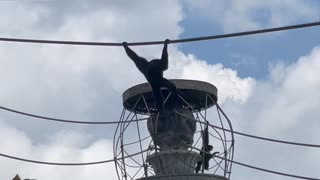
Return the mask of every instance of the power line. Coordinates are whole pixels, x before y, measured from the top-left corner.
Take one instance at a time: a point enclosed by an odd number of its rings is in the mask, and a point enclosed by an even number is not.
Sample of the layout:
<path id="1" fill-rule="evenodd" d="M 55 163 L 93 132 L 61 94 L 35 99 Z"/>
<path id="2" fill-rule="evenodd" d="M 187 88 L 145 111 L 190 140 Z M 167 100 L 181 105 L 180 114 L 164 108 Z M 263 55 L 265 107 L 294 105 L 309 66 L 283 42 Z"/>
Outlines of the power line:
<path id="1" fill-rule="evenodd" d="M 314 144 L 301 143 L 289 141 L 280 140 L 274 139 L 263 137 L 252 135 L 248 134 L 235 131 L 234 132 L 234 133 L 240 135 L 252 138 L 268 141 L 273 142 L 287 144 L 299 146 L 304 146 L 309 147 L 320 148 L 320 145 Z"/>
<path id="2" fill-rule="evenodd" d="M 312 144 L 302 143 L 294 142 L 290 141 L 280 140 L 269 138 L 253 135 L 248 134 L 236 131 L 232 131 L 228 129 L 221 128 L 221 127 L 209 124 L 208 125 L 214 128 L 221 129 L 219 130 L 224 130 L 231 133 L 233 132 L 235 134 L 248 137 L 262 140 L 267 141 L 279 143 L 286 144 L 294 145 L 299 146 L 304 146 L 309 147 L 320 148 L 320 145 L 316 144 Z M 204 123 L 204 122 L 196 120 L 197 122 Z"/>
<path id="3" fill-rule="evenodd" d="M 288 141 L 280 140 L 269 138 L 262 137 L 248 134 L 239 132 L 232 130 L 224 129 L 227 131 L 228 131 L 232 133 L 232 132 L 236 134 L 252 138 L 268 141 L 273 142 L 285 144 L 295 145 L 300 146 L 311 147 L 320 148 L 320 145 L 313 144 L 301 143 Z M 226 115 L 218 103 L 216 103 L 216 105 L 221 112 L 224 116 L 225 118 L 229 120 L 228 116 Z"/>
<path id="4" fill-rule="evenodd" d="M 273 32 L 280 31 L 288 30 L 318 26 L 320 25 L 320 21 L 316 21 L 318 22 L 307 23 L 294 25 L 271 28 L 257 30 L 240 32 L 236 33 L 225 34 L 209 36 L 206 36 L 190 38 L 171 40 L 170 43 L 181 43 L 199 41 L 218 39 L 243 36 L 258 34 Z M 15 42 L 32 43 L 53 44 L 77 45 L 94 46 L 122 46 L 122 43 L 102 42 L 97 42 L 75 41 L 70 41 L 48 40 L 32 39 L 10 38 L 0 38 L 0 41 Z M 163 41 L 148 41 L 146 42 L 138 42 L 128 43 L 129 46 L 136 46 L 149 45 L 162 44 L 165 42 Z"/>
<path id="5" fill-rule="evenodd" d="M 1 152 L 0 156 L 7 158 L 16 160 L 26 162 L 38 164 L 50 165 L 67 166 L 81 166 L 90 165 L 101 164 L 111 162 L 115 161 L 113 159 L 109 160 L 99 161 L 94 162 L 80 163 L 65 163 L 49 162 L 41 161 L 26 159 L 25 158 L 21 158 L 14 156 L 3 154 Z"/>
<path id="6" fill-rule="evenodd" d="M 147 120 L 148 118 L 135 119 L 128 121 L 80 121 L 61 119 L 55 118 L 38 115 L 33 114 L 20 111 L 5 107 L 1 106 L 0 105 L 0 109 L 15 113 L 22 115 L 36 118 L 46 120 L 52 121 L 65 123 L 82 124 L 96 125 L 99 124 L 115 124 L 124 123 Z M 253 135 L 240 132 L 236 131 L 232 131 L 228 129 L 225 129 L 221 127 L 209 124 L 209 126 L 222 130 L 224 130 L 232 133 L 232 132 L 238 135 L 245 136 L 251 138 L 259 139 L 261 140 L 279 143 L 292 145 L 309 147 L 320 148 L 320 145 L 316 144 L 311 144 L 295 142 L 290 141 L 280 140 L 269 138 Z M 197 122 L 204 123 L 204 122 L 196 120 Z"/>
<path id="7" fill-rule="evenodd" d="M 125 123 L 138 121 L 142 121 L 147 120 L 147 118 L 143 118 L 126 121 L 90 121 L 80 121 L 70 120 L 55 118 L 38 115 L 33 114 L 20 111 L 5 107 L 1 106 L 0 105 L 0 109 L 4 110 L 18 114 L 35 118 L 51 121 L 67 123 L 80 124 L 92 124 L 90 125 L 97 124 L 114 124 Z"/>
<path id="8" fill-rule="evenodd" d="M 301 146 L 311 147 L 320 148 L 320 145 L 314 144 L 301 143 L 289 141 L 280 140 L 268 138 L 248 134 L 239 132 L 232 130 L 227 129 L 217 126 L 210 124 L 208 124 L 211 127 L 216 128 L 220 130 L 222 130 L 239 135 L 240 135 L 252 138 L 268 141 L 279 143 L 294 145 Z M 202 124 L 206 124 L 205 125 L 208 123 L 203 122 L 199 120 L 194 120 Z M 189 118 L 185 116 L 183 116 L 186 118 Z M 216 104 L 217 106 L 219 105 L 217 104 Z M 225 115 L 224 112 L 223 114 Z M 191 120 L 193 120 L 192 118 Z"/>
<path id="9" fill-rule="evenodd" d="M 309 177 L 297 175 L 285 173 L 276 171 L 263 168 L 251 165 L 250 165 L 240 162 L 228 159 L 224 157 L 216 156 L 214 156 L 214 158 L 218 158 L 222 160 L 228 161 L 229 162 L 234 163 L 238 165 L 253 169 L 260 171 L 261 171 L 273 174 L 285 176 L 294 178 L 310 180 L 320 180 L 320 179 L 316 178 Z M 201 152 L 211 155 L 213 154 L 208 153 L 210 152 L 204 151 L 195 147 L 192 147 L 195 149 Z"/>
<path id="10" fill-rule="evenodd" d="M 223 158 L 224 157 L 214 156 L 220 159 L 222 159 L 236 164 L 242 166 L 253 169 L 260 171 L 261 171 L 273 174 L 284 176 L 295 178 L 301 179 L 312 180 L 320 180 L 319 178 L 308 177 L 304 176 L 297 175 L 285 173 L 271 170 L 258 167 L 251 165 L 250 165 L 236 161 Z"/>
<path id="11" fill-rule="evenodd" d="M 108 163 L 113 162 L 117 160 L 121 160 L 124 158 L 116 158 L 107 160 L 91 162 L 81 163 L 65 163 L 49 162 L 33 160 L 27 159 L 9 155 L 4 154 L 0 153 L 0 156 L 7 158 L 25 162 L 33 163 L 37 164 L 48 165 L 69 166 L 79 166 L 94 165 Z M 320 180 L 320 179 L 316 178 L 309 177 L 296 175 L 280 172 L 266 169 L 250 165 L 232 160 L 226 159 L 222 157 L 216 156 L 214 157 L 231 162 L 239 165 L 242 166 L 260 171 L 262 171 L 274 174 L 290 177 L 295 178 L 310 180 Z M 133 156 L 135 156 L 145 152 L 149 150 L 147 148 L 146 150 L 129 155 L 124 157 L 125 158 L 129 158 Z M 203 153 L 209 153 L 207 152 L 203 151 L 205 152 Z"/>
<path id="12" fill-rule="evenodd" d="M 149 150 L 150 149 L 146 149 L 146 150 L 136 153 L 126 156 L 122 158 L 117 158 L 106 160 L 90 162 L 80 163 L 62 163 L 54 162 L 40 161 L 27 159 L 18 157 L 5 154 L 0 153 L 0 156 L 7 158 L 16 160 L 26 162 L 37 164 L 49 165 L 66 166 L 81 166 L 94 165 L 107 163 L 112 162 L 119 160 L 121 160 L 124 158 L 130 158 L 130 157 L 138 155 L 145 152 Z"/>

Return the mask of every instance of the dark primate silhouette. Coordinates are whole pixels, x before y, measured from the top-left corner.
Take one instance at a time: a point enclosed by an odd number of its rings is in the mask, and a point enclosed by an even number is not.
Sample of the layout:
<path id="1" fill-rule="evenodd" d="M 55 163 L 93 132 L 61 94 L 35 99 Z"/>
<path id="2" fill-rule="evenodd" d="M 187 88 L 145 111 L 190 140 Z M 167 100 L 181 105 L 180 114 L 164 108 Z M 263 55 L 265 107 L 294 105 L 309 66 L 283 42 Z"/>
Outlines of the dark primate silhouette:
<path id="1" fill-rule="evenodd" d="M 203 167 L 203 169 L 208 170 L 209 168 L 209 162 L 211 158 L 213 158 L 214 155 L 218 153 L 219 152 L 216 152 L 212 154 L 209 152 L 213 150 L 213 146 L 211 145 L 209 145 L 209 138 L 208 125 L 207 123 L 204 130 L 202 133 L 203 145 L 201 149 L 200 156 L 201 156 L 201 160 L 197 162 L 197 165 L 195 170 L 197 174 L 200 170 L 202 165 Z M 208 121 L 206 122 L 208 123 Z"/>
<path id="2" fill-rule="evenodd" d="M 161 59 L 154 59 L 148 62 L 145 58 L 138 56 L 134 51 L 129 48 L 127 42 L 123 42 L 123 45 L 127 54 L 132 60 L 141 73 L 142 73 L 150 84 L 151 85 L 154 98 L 156 105 L 158 111 L 162 111 L 163 107 L 163 98 L 161 92 L 161 88 L 164 87 L 168 88 L 174 95 L 176 92 L 176 86 L 168 80 L 163 77 L 163 71 L 167 70 L 168 68 L 168 57 L 167 46 L 170 42 L 170 40 L 166 39 L 164 43 Z"/>

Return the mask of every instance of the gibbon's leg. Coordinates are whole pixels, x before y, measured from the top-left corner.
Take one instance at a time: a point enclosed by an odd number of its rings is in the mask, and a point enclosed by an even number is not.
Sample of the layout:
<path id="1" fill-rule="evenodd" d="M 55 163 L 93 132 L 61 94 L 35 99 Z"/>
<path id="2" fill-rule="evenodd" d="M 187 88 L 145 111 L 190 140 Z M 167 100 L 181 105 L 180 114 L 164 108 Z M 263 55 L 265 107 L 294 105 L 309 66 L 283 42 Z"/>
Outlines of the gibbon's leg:
<path id="1" fill-rule="evenodd" d="M 156 86 L 151 84 L 152 88 L 152 91 L 156 107 L 158 111 L 159 112 L 163 110 L 163 102 L 160 90 L 160 86 Z"/>
<path id="2" fill-rule="evenodd" d="M 202 161 L 198 161 L 195 169 L 196 173 L 199 173 L 200 169 L 201 169 Z"/>
<path id="3" fill-rule="evenodd" d="M 162 78 L 161 81 L 161 87 L 167 87 L 171 93 L 176 94 L 176 87 L 173 83 L 168 80 L 164 78 Z"/>

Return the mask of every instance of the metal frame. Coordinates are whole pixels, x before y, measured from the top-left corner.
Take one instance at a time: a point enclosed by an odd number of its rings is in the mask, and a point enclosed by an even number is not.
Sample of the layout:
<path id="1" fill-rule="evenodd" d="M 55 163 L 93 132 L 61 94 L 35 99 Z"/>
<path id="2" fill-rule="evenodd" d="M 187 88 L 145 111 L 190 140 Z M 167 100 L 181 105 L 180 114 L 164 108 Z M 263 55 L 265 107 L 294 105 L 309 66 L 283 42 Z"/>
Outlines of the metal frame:
<path id="1" fill-rule="evenodd" d="M 115 162 L 116 171 L 119 180 L 124 180 L 154 176 L 154 172 L 145 161 L 147 156 L 153 153 L 157 154 L 157 147 L 149 136 L 142 138 L 140 124 L 144 122 L 133 121 L 139 119 L 138 116 L 149 116 L 158 112 L 157 111 L 152 101 L 152 94 L 150 85 L 147 83 L 143 83 L 130 88 L 123 93 L 123 102 L 124 108 L 121 114 L 119 123 L 115 131 L 113 143 L 114 147 L 114 158 L 119 160 Z M 212 162 L 216 162 L 210 166 L 208 171 L 201 170 L 201 174 L 214 174 L 229 179 L 231 174 L 232 162 L 234 155 L 234 135 L 231 122 L 218 104 L 217 101 L 217 88 L 214 86 L 208 83 L 200 81 L 186 80 L 171 80 L 177 87 L 178 96 L 181 102 L 181 106 L 192 111 L 196 117 L 197 127 L 202 131 L 197 131 L 194 137 L 200 138 L 189 148 L 193 151 L 200 152 L 201 148 L 198 143 L 201 138 L 201 133 L 207 123 L 209 124 L 210 140 L 215 148 L 219 149 L 219 154 L 215 155 L 221 158 L 213 158 Z M 137 140 L 129 142 L 125 136 L 125 132 L 130 125 L 135 125 L 130 122 L 136 122 L 135 127 L 137 130 Z M 215 105 L 217 113 L 218 122 L 208 121 L 208 110 Z M 124 157 L 130 154 L 126 148 L 130 148 L 136 145 L 136 149 L 142 152 L 139 156 L 131 157 L 125 161 Z M 170 99 L 171 92 L 165 92 L 167 96 L 165 102 Z M 147 147 L 143 147 L 142 141 L 143 143 L 149 142 Z M 221 128 L 215 128 L 212 124 Z"/>

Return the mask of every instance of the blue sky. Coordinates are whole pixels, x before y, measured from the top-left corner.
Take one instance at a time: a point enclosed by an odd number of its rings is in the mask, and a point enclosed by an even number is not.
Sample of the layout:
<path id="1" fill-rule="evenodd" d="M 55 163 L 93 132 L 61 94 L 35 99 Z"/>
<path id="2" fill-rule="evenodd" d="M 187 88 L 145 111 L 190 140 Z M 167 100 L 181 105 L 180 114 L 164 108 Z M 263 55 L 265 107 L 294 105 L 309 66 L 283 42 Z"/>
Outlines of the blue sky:
<path id="1" fill-rule="evenodd" d="M 294 30 L 278 33 L 271 33 L 242 37 L 191 43 L 186 43 L 181 45 L 182 51 L 186 52 L 193 53 L 200 59 L 205 59 L 211 63 L 223 63 L 225 67 L 236 69 L 240 77 L 254 77 L 258 79 L 264 79 L 268 75 L 269 65 L 282 61 L 289 64 L 295 62 L 302 54 L 306 54 L 311 49 L 319 44 L 319 33 L 320 29 L 317 27 Z M 185 3 L 185 18 L 180 24 L 185 28 L 181 38 L 215 35 L 227 33 L 239 32 L 239 30 L 225 32 L 220 24 L 213 22 L 210 18 L 205 16 L 201 12 L 192 10 Z M 266 23 L 270 17 L 268 6 L 251 14 L 255 21 L 262 24 L 262 28 L 270 28 L 275 27 Z M 319 18 L 295 20 L 289 23 L 283 23 L 282 26 L 319 21 Z M 307 4 L 312 4 L 312 6 L 320 6 L 320 1 L 307 1 Z M 250 31 L 255 29 L 246 29 Z"/>
<path id="2" fill-rule="evenodd" d="M 277 35 L 266 34 L 247 37 L 231 38 L 227 40 L 218 40 L 214 41 L 185 44 L 182 45 L 182 51 L 193 53 L 200 59 L 208 59 L 208 63 L 222 63 L 227 67 L 237 70 L 240 77 L 254 77 L 260 79 L 265 78 L 268 74 L 268 69 L 270 64 L 280 61 L 287 63 L 295 62 L 302 54 L 306 54 L 309 50 L 318 45 L 319 28 L 315 27 L 315 28 L 302 29 L 284 33 Z M 197 36 L 198 34 L 189 29 L 191 32 L 186 31 L 181 37 L 186 37 Z M 193 26 L 193 23 L 189 24 L 186 22 L 186 27 Z M 215 34 L 220 34 L 224 32 L 216 32 Z"/>
<path id="3" fill-rule="evenodd" d="M 242 132 L 278 139 L 319 144 L 320 88 L 320 67 L 319 26 L 304 29 L 234 38 L 169 45 L 170 63 L 164 77 L 175 79 L 189 79 L 205 81 L 214 85 L 218 88 L 219 103 L 232 121 L 235 130 Z M 244 0 L 238 1 L 210 0 L 124 1 L 77 0 L 79 1 L 0 1 L 0 37 L 6 37 L 80 41 L 127 42 L 185 38 L 221 34 L 311 22 L 320 20 L 320 1 L 310 0 L 303 1 L 295 0 Z M 0 105 L 36 114 L 66 119 L 93 121 L 118 121 L 122 108 L 122 92 L 135 85 L 146 81 L 127 56 L 121 47 L 95 47 L 31 44 L 0 42 L 0 81 L 4 85 L 0 89 Z M 48 122 L 0 111 L 0 153 L 44 161 L 69 162 L 79 162 L 96 161 L 113 158 L 112 141 L 115 126 L 81 126 Z M 235 160 L 273 170 L 319 178 L 320 156 L 318 149 L 288 146 L 258 141 L 242 137 L 236 135 L 236 145 Z M 81 180 L 107 178 L 116 179 L 114 164 L 108 164 L 85 167 L 62 167 L 37 165 L 0 158 L 0 179 L 11 179 L 17 172 L 24 178 L 30 178 L 50 180 L 63 179 L 76 179 Z M 291 179 L 252 170 L 234 165 L 232 179 L 249 180 L 278 180 Z M 156 46 L 132 47 L 139 54 L 147 58 L 160 57 L 162 46 Z M 134 138 L 134 129 L 127 132 L 129 138 Z M 217 122 L 214 115 L 208 121 Z M 142 134 L 148 135 L 145 128 Z"/>

